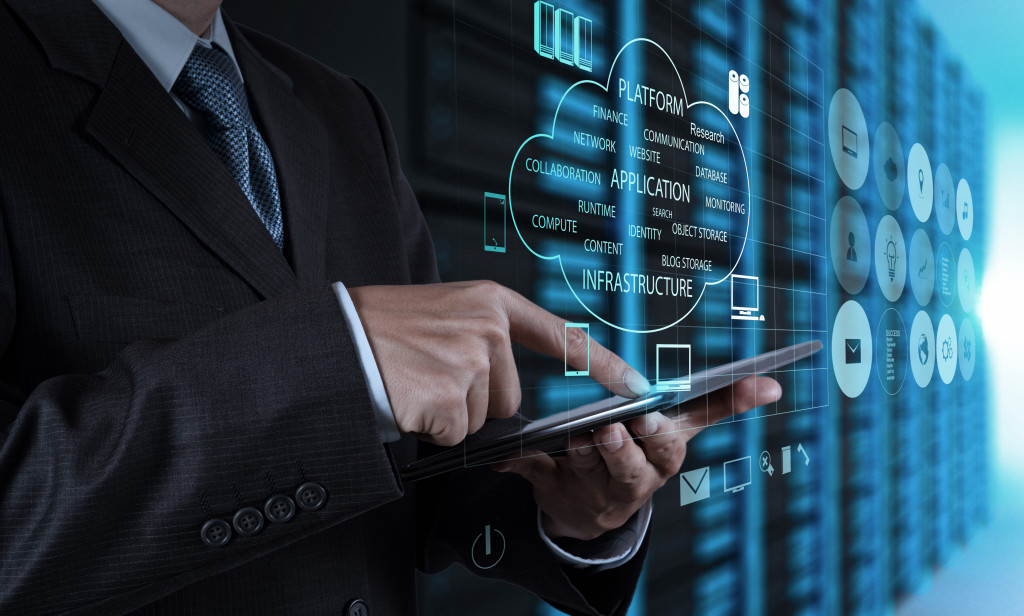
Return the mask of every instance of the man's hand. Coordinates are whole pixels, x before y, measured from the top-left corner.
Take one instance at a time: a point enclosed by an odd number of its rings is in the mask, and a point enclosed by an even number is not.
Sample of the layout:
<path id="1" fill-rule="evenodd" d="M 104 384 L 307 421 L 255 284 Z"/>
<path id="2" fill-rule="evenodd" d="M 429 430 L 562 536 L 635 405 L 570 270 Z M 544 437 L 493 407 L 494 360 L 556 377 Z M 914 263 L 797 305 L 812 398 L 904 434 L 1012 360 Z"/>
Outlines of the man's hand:
<path id="1" fill-rule="evenodd" d="M 589 369 L 590 376 L 616 394 L 629 398 L 648 393 L 649 383 L 620 358 L 598 344 L 579 328 L 565 329 L 565 322 L 514 292 L 490 281 L 421 285 L 348 288 L 377 361 L 399 430 L 441 445 L 453 446 L 481 427 L 487 418 L 510 418 L 520 407 L 521 391 L 511 345 L 514 341 L 551 357 L 564 357 L 570 366 Z M 782 389 L 773 379 L 752 377 L 686 406 L 677 420 L 655 413 L 630 421 L 629 428 L 640 440 L 639 446 L 621 423 L 603 427 L 589 437 L 574 437 L 567 456 L 554 458 L 538 452 L 525 452 L 521 458 L 495 464 L 496 470 L 517 472 L 532 482 L 548 536 L 590 539 L 621 525 L 683 464 L 687 442 L 706 426 L 732 415 L 779 399 Z"/>
<path id="2" fill-rule="evenodd" d="M 510 418 L 520 407 L 521 391 L 511 343 L 518 342 L 531 349 L 553 357 L 564 356 L 569 365 L 582 369 L 589 367 L 590 376 L 618 395 L 631 398 L 648 392 L 650 383 L 620 358 L 598 344 L 579 328 L 564 329 L 565 321 L 540 308 L 513 291 L 492 282 L 465 282 L 444 284 L 364 287 L 348 289 L 375 356 L 399 430 L 441 445 L 454 446 L 483 425 L 486 418 Z"/>
<path id="3" fill-rule="evenodd" d="M 732 386 L 685 405 L 677 419 L 670 419 L 657 412 L 631 420 L 628 427 L 641 443 L 636 443 L 621 422 L 600 428 L 590 436 L 572 437 L 566 456 L 552 457 L 537 451 L 526 451 L 517 459 L 503 461 L 494 466 L 495 470 L 517 472 L 533 484 L 535 498 L 544 515 L 541 522 L 550 538 L 567 537 L 590 540 L 609 530 L 622 526 L 681 466 L 685 456 L 687 443 L 705 427 L 727 417 L 776 400 L 781 396 L 781 386 L 771 378 L 749 377 Z"/>

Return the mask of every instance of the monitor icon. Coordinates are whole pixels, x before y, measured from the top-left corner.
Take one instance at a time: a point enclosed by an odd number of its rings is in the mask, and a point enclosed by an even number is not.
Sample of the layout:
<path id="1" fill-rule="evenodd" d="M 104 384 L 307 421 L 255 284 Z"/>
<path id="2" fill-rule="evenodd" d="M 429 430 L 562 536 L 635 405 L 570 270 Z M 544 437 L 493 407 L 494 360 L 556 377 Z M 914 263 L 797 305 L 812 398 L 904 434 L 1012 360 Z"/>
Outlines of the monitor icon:
<path id="1" fill-rule="evenodd" d="M 732 320 L 764 320 L 763 315 L 756 315 L 759 311 L 759 277 L 734 274 L 731 277 L 731 296 Z"/>
<path id="2" fill-rule="evenodd" d="M 857 150 L 858 137 L 857 133 L 852 130 L 845 125 L 842 125 L 842 151 L 853 158 L 858 158 L 858 148 Z"/>
<path id="3" fill-rule="evenodd" d="M 734 493 L 743 490 L 746 486 L 751 484 L 751 456 L 732 460 L 724 463 L 723 467 L 724 473 L 724 491 Z"/>

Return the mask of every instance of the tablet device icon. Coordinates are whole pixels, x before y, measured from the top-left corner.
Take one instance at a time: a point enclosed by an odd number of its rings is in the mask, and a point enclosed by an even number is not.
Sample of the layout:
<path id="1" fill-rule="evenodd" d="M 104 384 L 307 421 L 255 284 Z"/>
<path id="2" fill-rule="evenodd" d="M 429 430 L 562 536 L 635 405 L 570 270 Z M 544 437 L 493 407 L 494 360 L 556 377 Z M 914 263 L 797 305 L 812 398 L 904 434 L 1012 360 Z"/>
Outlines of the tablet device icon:
<path id="1" fill-rule="evenodd" d="M 690 378 L 692 366 L 691 344 L 656 344 L 656 380 L 654 389 L 658 391 L 690 391 Z"/>

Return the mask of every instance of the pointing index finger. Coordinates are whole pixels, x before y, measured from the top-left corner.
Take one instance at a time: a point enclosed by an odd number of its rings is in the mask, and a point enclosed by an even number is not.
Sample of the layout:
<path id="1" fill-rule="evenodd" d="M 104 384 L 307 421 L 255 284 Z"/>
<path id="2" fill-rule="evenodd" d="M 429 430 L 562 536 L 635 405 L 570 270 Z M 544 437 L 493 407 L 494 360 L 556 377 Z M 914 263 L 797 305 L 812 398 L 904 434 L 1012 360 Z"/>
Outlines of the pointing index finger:
<path id="1" fill-rule="evenodd" d="M 618 395 L 631 398 L 646 394 L 650 391 L 650 385 L 646 379 L 619 357 L 593 340 L 583 328 L 567 326 L 567 322 L 531 302 L 514 291 L 508 291 L 505 307 L 509 322 L 510 339 L 519 342 L 528 348 L 552 357 L 564 357 L 567 365 L 582 371 L 587 370 L 590 377 Z"/>

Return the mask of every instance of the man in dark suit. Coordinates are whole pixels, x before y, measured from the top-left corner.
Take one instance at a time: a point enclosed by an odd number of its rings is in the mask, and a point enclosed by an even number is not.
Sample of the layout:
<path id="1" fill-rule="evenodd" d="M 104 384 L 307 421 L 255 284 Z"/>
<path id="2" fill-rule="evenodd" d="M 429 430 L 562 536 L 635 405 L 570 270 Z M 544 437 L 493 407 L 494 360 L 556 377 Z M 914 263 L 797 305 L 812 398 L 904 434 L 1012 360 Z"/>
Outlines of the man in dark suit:
<path id="1" fill-rule="evenodd" d="M 237 27 L 219 14 L 219 0 L 6 0 L 0 11 L 3 92 L 0 104 L 0 605 L 1 613 L 414 614 L 414 568 L 435 572 L 454 563 L 525 586 L 564 610 L 580 614 L 625 612 L 642 563 L 650 494 L 680 467 L 690 432 L 659 415 L 630 425 L 640 445 L 618 424 L 574 443 L 570 456 L 507 461 L 498 469 L 465 470 L 414 487 L 402 484 L 395 468 L 414 457 L 418 440 L 453 445 L 491 418 L 512 416 L 520 402 L 512 341 L 560 357 L 562 322 L 516 294 L 491 283 L 438 284 L 429 234 L 403 174 L 383 109 L 361 85 L 262 35 Z M 642 394 L 647 383 L 612 353 L 583 338 L 570 342 L 569 360 L 589 364 L 597 379 L 624 396 Z M 777 398 L 778 384 L 764 379 L 747 381 L 710 404 L 713 419 Z M 508 550 L 496 567 L 473 566 L 471 542 L 485 524 L 502 530 Z"/>

